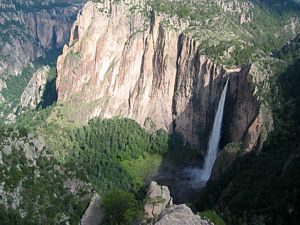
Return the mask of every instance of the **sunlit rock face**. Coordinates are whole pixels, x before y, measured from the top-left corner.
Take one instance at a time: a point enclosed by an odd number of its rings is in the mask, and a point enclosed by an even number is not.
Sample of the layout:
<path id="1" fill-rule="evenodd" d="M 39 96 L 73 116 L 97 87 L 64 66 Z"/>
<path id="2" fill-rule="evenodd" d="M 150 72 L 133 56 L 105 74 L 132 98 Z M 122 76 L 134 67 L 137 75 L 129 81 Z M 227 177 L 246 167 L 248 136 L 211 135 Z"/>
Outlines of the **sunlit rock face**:
<path id="1" fill-rule="evenodd" d="M 195 215 L 189 207 L 184 204 L 178 205 L 174 204 L 168 187 L 159 185 L 155 182 L 151 182 L 148 191 L 144 208 L 145 221 L 143 221 L 139 224 L 146 224 L 165 225 L 213 225 L 205 219 L 200 217 L 199 215 Z"/>
<path id="2" fill-rule="evenodd" d="M 35 72 L 32 77 L 28 84 L 24 90 L 21 96 L 20 103 L 20 110 L 27 107 L 28 108 L 35 109 L 41 102 L 45 89 L 46 86 L 48 73 L 50 72 L 50 67 L 48 66 L 44 66 Z"/>
<path id="3" fill-rule="evenodd" d="M 182 32 L 185 24 L 174 17 L 173 22 L 179 28 L 175 30 L 164 26 L 162 22 L 166 15 L 158 15 L 149 8 L 140 3 L 140 8 L 133 9 L 129 2 L 110 3 L 109 0 L 102 3 L 87 2 L 73 25 L 69 45 L 64 47 L 63 54 L 58 58 L 57 65 L 58 76 L 57 81 L 58 103 L 63 104 L 71 104 L 75 106 L 70 116 L 70 120 L 85 121 L 98 116 L 106 118 L 121 116 L 132 118 L 143 126 L 149 117 L 157 126 L 171 133 L 178 132 L 191 144 L 205 150 L 220 96 L 227 78 L 230 77 L 226 102 L 229 106 L 225 106 L 226 132 L 231 132 L 226 135 L 226 142 L 243 139 L 252 123 L 259 114 L 259 104 L 254 94 L 254 87 L 247 79 L 250 70 L 250 66 L 229 70 L 200 54 L 198 42 Z M 252 128 L 249 132 L 256 131 Z"/>

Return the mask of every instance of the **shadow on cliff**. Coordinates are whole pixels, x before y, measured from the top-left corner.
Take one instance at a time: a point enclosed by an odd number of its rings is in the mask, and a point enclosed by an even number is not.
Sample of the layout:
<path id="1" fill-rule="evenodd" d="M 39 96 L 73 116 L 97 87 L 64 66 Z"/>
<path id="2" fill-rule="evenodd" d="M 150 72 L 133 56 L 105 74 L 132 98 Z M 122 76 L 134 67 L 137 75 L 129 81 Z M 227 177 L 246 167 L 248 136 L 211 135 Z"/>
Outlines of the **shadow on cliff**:
<path id="1" fill-rule="evenodd" d="M 284 71 L 278 78 L 275 85 L 271 90 L 273 101 L 274 130 L 270 133 L 259 154 L 255 151 L 238 157 L 219 179 L 210 181 L 202 194 L 198 198 L 197 209 L 201 211 L 214 208 L 224 213 L 224 218 L 232 224 L 240 224 L 240 219 L 247 220 L 242 224 L 254 224 L 253 221 L 258 215 L 262 218 L 261 224 L 298 224 L 300 216 L 299 198 L 300 178 L 300 143 L 299 139 L 300 133 L 300 92 L 299 88 L 300 82 L 300 60 L 297 60 Z"/>
<path id="2" fill-rule="evenodd" d="M 207 149 L 208 140 L 211 132 L 222 91 L 227 79 L 227 76 L 222 77 L 220 76 L 212 82 L 215 82 L 214 87 L 218 97 L 214 98 L 210 95 L 208 98 L 207 108 L 201 110 L 200 103 L 201 93 L 194 93 L 185 110 L 181 113 L 176 115 L 174 120 L 170 127 L 172 133 L 169 138 L 169 151 L 164 155 L 158 176 L 154 178 L 159 184 L 166 185 L 170 188 L 171 193 L 176 203 L 192 202 L 199 193 L 206 183 L 199 183 L 197 172 L 202 168 Z M 222 133 L 222 138 L 220 142 L 220 150 L 227 144 L 232 142 L 245 141 L 245 137 L 248 129 L 259 114 L 260 105 L 254 93 L 254 86 L 247 78 L 251 65 L 247 65 L 242 68 L 240 72 L 230 74 L 230 78 L 229 83 L 224 110 Z M 191 135 L 194 135 L 199 140 L 198 145 L 187 143 L 184 141 L 188 138 L 182 134 L 181 127 L 177 127 L 177 123 L 182 124 L 187 124 L 188 127 L 193 127 Z M 190 114 L 202 115 L 206 115 L 206 118 L 199 118 L 199 120 L 189 119 Z M 204 88 L 203 93 L 211 93 L 213 87 L 210 85 Z M 185 168 L 190 168 L 189 173 Z M 191 141 L 193 138 L 188 137 Z M 190 122 L 187 123 L 188 118 Z"/>
<path id="3" fill-rule="evenodd" d="M 54 77 L 46 83 L 45 90 L 41 101 L 39 105 L 38 104 L 38 108 L 42 108 L 43 109 L 54 104 L 57 101 L 58 97 L 56 89 L 56 77 Z"/>

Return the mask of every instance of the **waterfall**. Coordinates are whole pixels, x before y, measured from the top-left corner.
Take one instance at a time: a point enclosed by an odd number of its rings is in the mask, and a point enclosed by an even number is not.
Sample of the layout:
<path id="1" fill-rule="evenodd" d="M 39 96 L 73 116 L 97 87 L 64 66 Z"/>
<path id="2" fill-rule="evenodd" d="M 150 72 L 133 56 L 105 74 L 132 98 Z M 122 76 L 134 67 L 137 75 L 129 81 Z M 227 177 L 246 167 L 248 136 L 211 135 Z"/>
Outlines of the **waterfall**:
<path id="1" fill-rule="evenodd" d="M 219 144 L 221 137 L 221 130 L 223 117 L 225 100 L 227 91 L 229 78 L 227 80 L 220 99 L 218 106 L 217 112 L 215 116 L 212 132 L 209 139 L 208 148 L 207 154 L 205 158 L 203 169 L 201 169 L 201 174 L 200 174 L 202 182 L 203 181 L 208 181 L 211 175 L 212 169 L 216 159 L 219 148 Z"/>

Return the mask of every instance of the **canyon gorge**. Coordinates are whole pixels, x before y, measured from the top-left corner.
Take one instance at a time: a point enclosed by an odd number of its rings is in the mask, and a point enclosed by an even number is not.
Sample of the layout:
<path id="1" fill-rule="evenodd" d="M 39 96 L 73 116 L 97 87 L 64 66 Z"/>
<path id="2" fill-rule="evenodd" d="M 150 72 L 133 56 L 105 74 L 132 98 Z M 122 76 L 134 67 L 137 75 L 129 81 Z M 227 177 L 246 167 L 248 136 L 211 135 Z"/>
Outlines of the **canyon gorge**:
<path id="1" fill-rule="evenodd" d="M 151 120 L 155 124 L 157 129 L 163 129 L 171 133 L 175 132 L 179 133 L 190 143 L 205 151 L 210 132 L 222 89 L 228 77 L 230 77 L 229 87 L 225 109 L 225 131 L 223 144 L 233 142 L 244 141 L 248 151 L 255 147 L 262 131 L 263 123 L 262 118 L 257 122 L 260 112 L 260 105 L 254 92 L 254 87 L 249 76 L 251 65 L 245 65 L 240 68 L 228 69 L 199 53 L 199 46 L 196 40 L 180 31 L 176 32 L 163 26 L 162 22 L 163 18 L 152 12 L 149 18 L 144 18 L 142 13 L 131 14 L 130 7 L 123 4 L 111 4 L 108 0 L 103 3 L 87 3 L 75 22 L 71 34 L 69 45 L 64 47 L 63 54 L 59 56 L 57 66 L 58 74 L 57 83 L 58 103 L 73 105 L 74 110 L 69 116 L 71 120 L 79 120 L 86 121 L 98 116 L 106 118 L 121 116 L 132 118 L 143 126 L 147 126 L 147 121 Z"/>
<path id="2" fill-rule="evenodd" d="M 39 224 L 130 225 L 134 224 L 181 225 L 296 225 L 299 220 L 299 149 L 300 120 L 299 116 L 300 96 L 299 90 L 300 40 L 300 2 L 295 0 L 124 0 L 65 0 L 2 0 L 0 6 L 0 153 L 0 223 L 5 225 L 18 224 Z"/>
<path id="3" fill-rule="evenodd" d="M 61 48 L 67 41 L 69 39 L 70 27 L 78 11 L 82 5 L 80 2 L 72 1 L 66 4 L 61 4 L 56 1 L 44 1 L 39 3 L 35 1 L 15 1 L 5 0 L 0 3 L 1 14 L 0 17 L 0 25 L 2 32 L 0 36 L 1 40 L 0 51 L 0 74 L 5 72 L 9 74 L 16 75 L 20 74 L 29 62 L 32 62 L 38 58 L 46 56 L 46 53 L 52 50 Z M 14 51 L 14 55 L 10 53 Z"/>

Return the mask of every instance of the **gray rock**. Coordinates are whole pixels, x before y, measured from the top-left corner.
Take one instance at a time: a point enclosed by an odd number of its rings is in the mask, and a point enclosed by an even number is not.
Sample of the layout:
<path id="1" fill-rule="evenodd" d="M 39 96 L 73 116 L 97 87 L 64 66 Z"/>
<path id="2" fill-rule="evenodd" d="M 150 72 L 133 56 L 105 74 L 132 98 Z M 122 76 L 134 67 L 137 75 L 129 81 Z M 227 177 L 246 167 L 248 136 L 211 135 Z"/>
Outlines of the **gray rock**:
<path id="1" fill-rule="evenodd" d="M 153 180 L 150 185 L 147 196 L 147 201 L 144 207 L 144 211 L 147 218 L 155 218 L 162 213 L 163 210 L 167 207 L 172 205 L 173 203 L 168 187 L 159 185 L 155 182 Z"/>
<path id="2" fill-rule="evenodd" d="M 42 98 L 44 93 L 45 88 L 47 81 L 47 77 L 50 71 L 50 67 L 48 66 L 44 66 L 36 71 L 33 75 L 31 79 L 21 95 L 20 103 L 20 107 L 23 108 L 27 107 L 33 109 L 35 109 L 41 101 Z"/>
<path id="3" fill-rule="evenodd" d="M 4 154 L 7 156 L 11 155 L 12 151 L 12 147 L 10 143 L 8 145 L 4 145 L 2 148 L 3 155 Z"/>
<path id="4" fill-rule="evenodd" d="M 96 194 L 91 200 L 91 201 L 80 222 L 79 225 L 100 225 L 102 222 L 104 217 L 104 213 L 102 207 L 101 209 L 101 204 L 99 195 Z"/>
<path id="5" fill-rule="evenodd" d="M 193 214 L 192 210 L 188 207 L 186 205 L 182 204 L 183 205 L 173 205 L 169 208 L 165 209 L 161 215 L 159 220 L 154 224 L 157 225 L 211 225 L 213 224 L 205 220 L 201 219 L 201 217 Z"/>
<path id="6" fill-rule="evenodd" d="M 28 0 L 24 1 L 16 0 L 12 0 L 8 1 L 0 1 L 0 25 L 1 29 L 0 40 L 0 74 L 6 71 L 14 75 L 19 74 L 28 63 L 40 57 L 45 56 L 46 52 L 52 49 L 61 48 L 68 40 L 71 27 L 77 13 L 81 6 L 77 1 L 66 1 L 66 4 L 62 5 L 56 0 L 48 0 L 38 1 Z"/>

